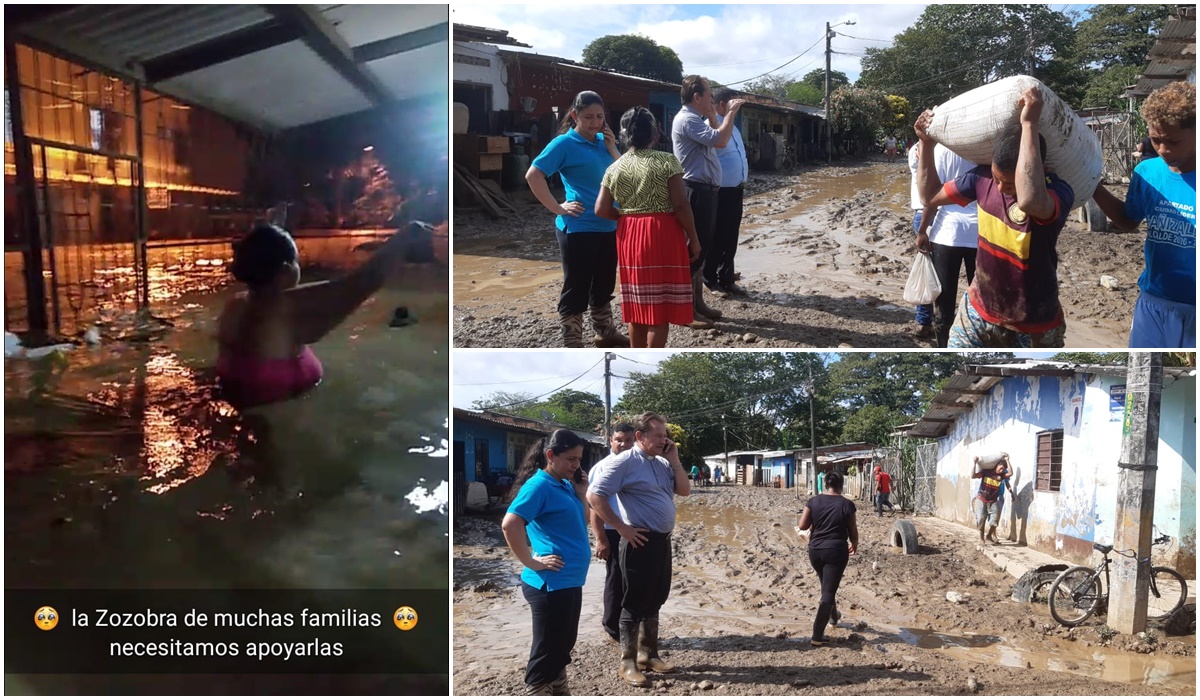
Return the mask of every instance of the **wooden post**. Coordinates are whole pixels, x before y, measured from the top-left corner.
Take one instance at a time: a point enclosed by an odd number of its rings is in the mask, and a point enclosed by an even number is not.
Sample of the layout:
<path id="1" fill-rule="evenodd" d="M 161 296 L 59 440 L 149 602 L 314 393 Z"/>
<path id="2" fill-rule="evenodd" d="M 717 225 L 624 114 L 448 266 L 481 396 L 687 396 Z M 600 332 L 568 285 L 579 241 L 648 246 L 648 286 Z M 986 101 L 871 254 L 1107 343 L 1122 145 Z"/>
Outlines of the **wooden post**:
<path id="1" fill-rule="evenodd" d="M 23 255 L 28 327 L 34 336 L 45 337 L 49 332 L 46 305 L 47 298 L 43 274 L 43 242 L 38 220 L 37 187 L 34 175 L 34 162 L 31 143 L 24 127 L 23 95 L 17 64 L 16 43 L 11 39 L 6 39 L 4 47 L 5 83 L 9 100 L 9 117 L 11 123 L 16 174 L 16 196 L 18 212 L 18 231 L 23 234 Z M 48 190 L 43 193 L 46 210 L 50 209 L 51 194 Z"/>
<path id="2" fill-rule="evenodd" d="M 1125 413 L 1118 479 L 1112 577 L 1108 616 L 1110 626 L 1122 634 L 1133 634 L 1145 631 L 1153 523 L 1163 368 L 1161 353 L 1139 353 L 1129 353 Z M 1134 553 L 1133 558 L 1120 553 Z"/>

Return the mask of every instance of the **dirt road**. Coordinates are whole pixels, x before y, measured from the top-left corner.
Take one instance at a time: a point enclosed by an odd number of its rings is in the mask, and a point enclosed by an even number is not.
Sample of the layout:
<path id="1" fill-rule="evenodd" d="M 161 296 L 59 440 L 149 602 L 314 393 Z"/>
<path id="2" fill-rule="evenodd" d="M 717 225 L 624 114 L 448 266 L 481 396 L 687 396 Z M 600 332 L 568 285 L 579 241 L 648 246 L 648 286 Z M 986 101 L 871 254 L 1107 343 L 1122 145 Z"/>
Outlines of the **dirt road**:
<path id="1" fill-rule="evenodd" d="M 702 331 L 671 327 L 670 347 L 929 347 L 912 336 L 914 313 L 901 294 L 913 259 L 908 165 L 874 160 L 829 168 L 803 167 L 788 175 L 753 174 L 748 185 L 737 263 L 749 296 L 714 300 L 726 314 L 714 330 Z M 456 213 L 454 225 L 454 326 L 456 347 L 561 347 L 556 306 L 562 275 L 551 215 L 532 201 L 516 216 L 496 222 L 474 213 Z M 1067 347 L 1126 347 L 1141 267 L 1144 234 L 1090 234 L 1074 218 L 1059 240 L 1060 297 L 1067 315 Z M 1121 287 L 1112 291 L 1099 285 L 1101 275 L 1115 276 Z"/>
<path id="2" fill-rule="evenodd" d="M 1010 597 L 1014 581 L 966 539 L 932 519 L 916 519 L 922 547 L 916 556 L 890 546 L 894 517 L 876 515 L 859 502 L 860 548 L 846 572 L 838 599 L 844 618 L 829 634 L 835 642 L 821 649 L 808 644 L 820 589 L 794 525 L 800 502 L 792 492 L 725 485 L 696 490 L 690 498 L 680 500 L 674 540 L 674 574 L 671 598 L 662 611 L 663 657 L 679 669 L 677 673 L 652 676 L 653 690 L 631 689 L 616 678 L 619 652 L 599 627 L 604 564 L 594 560 L 584 591 L 584 609 L 569 675 L 574 694 L 617 695 L 955 695 L 1195 695 L 1195 637 L 1168 637 L 1159 631 L 1146 640 L 1119 635 L 1104 641 L 1102 621 L 1069 631 L 1056 625 L 1044 607 L 1014 602 Z M 503 543 L 497 517 L 455 519 L 454 680 L 457 695 L 521 695 L 529 644 L 529 611 L 516 586 L 519 567 Z M 947 601 L 948 590 L 966 595 L 965 604 Z"/>

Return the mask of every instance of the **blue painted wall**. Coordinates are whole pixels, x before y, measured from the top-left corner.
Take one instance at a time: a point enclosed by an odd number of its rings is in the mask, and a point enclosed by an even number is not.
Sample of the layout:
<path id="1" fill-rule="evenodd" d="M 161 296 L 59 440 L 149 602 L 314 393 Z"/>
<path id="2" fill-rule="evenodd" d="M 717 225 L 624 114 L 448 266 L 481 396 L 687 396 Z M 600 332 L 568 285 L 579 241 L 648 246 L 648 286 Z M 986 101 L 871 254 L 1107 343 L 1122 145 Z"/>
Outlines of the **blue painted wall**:
<path id="1" fill-rule="evenodd" d="M 792 488 L 794 484 L 794 459 L 791 457 L 775 457 L 771 458 L 764 458 L 763 463 L 764 478 L 769 485 L 772 481 L 776 476 L 782 476 L 784 479 L 784 484 L 786 488 Z"/>
<path id="2" fill-rule="evenodd" d="M 464 461 L 467 481 L 471 482 L 475 481 L 476 449 L 476 440 L 487 440 L 489 470 L 494 473 L 501 473 L 508 471 L 507 456 L 507 431 L 500 427 L 468 420 L 456 419 L 453 426 L 455 440 L 464 442 Z"/>

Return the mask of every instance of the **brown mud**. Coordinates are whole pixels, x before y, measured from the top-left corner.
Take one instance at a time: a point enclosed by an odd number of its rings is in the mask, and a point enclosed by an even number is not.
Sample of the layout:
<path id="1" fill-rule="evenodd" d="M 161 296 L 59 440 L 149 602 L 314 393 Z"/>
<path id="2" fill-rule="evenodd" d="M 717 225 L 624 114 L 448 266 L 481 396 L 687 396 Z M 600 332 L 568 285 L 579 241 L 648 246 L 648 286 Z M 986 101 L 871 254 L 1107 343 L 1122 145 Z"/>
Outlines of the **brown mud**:
<path id="1" fill-rule="evenodd" d="M 672 326 L 669 347 L 931 347 L 929 342 L 914 338 L 913 307 L 903 301 L 903 289 L 914 255 L 907 165 L 899 161 L 890 165 L 881 159 L 832 167 L 802 167 L 788 174 L 752 174 L 748 187 L 736 265 L 750 296 L 717 298 L 706 292 L 707 300 L 726 314 L 714 329 L 702 331 Z M 552 216 L 533 200 L 524 197 L 520 214 L 497 222 L 470 211 L 456 212 L 454 226 L 454 339 L 456 347 L 561 347 L 556 306 L 562 275 Z M 1067 347 L 1125 348 L 1141 271 L 1144 234 L 1090 234 L 1074 215 L 1058 241 L 1060 296 L 1067 318 Z M 1120 287 L 1113 291 L 1099 285 L 1102 274 L 1116 277 Z"/>
<path id="2" fill-rule="evenodd" d="M 1012 601 L 1013 580 L 965 538 L 933 518 L 914 518 L 922 547 L 912 556 L 890 546 L 895 516 L 876 516 L 868 505 L 859 501 L 860 548 L 848 567 L 839 592 L 840 624 L 828 632 L 834 643 L 819 649 L 808 644 L 820 589 L 794 525 L 801 503 L 792 491 L 726 486 L 700 489 L 678 503 L 672 594 L 661 615 L 663 657 L 678 671 L 651 675 L 653 689 L 627 687 L 617 677 L 619 651 L 599 627 L 604 566 L 594 559 L 585 588 L 583 611 L 569 675 L 572 693 L 602 695 L 1195 695 L 1195 636 L 1170 636 L 1158 629 L 1144 638 L 1113 634 L 1099 619 L 1071 631 L 1056 625 L 1045 607 Z M 455 518 L 454 678 L 456 695 L 513 695 L 524 693 L 523 675 L 530 644 L 530 614 L 517 586 L 520 567 L 504 545 L 496 516 Z M 945 594 L 961 592 L 966 602 L 952 603 Z"/>

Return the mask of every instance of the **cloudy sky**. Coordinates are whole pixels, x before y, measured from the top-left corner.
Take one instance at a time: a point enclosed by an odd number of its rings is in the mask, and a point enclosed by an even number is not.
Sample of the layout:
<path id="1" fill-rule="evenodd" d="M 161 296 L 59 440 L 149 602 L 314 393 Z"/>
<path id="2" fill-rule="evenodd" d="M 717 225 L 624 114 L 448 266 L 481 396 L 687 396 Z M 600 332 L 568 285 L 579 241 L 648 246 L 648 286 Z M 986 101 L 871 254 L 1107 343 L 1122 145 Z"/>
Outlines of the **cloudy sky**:
<path id="1" fill-rule="evenodd" d="M 853 81 L 859 77 L 861 55 L 866 47 L 883 47 L 918 18 L 926 4 L 819 4 L 797 5 L 716 4 L 696 5 L 569 5 L 565 11 L 559 4 L 510 4 L 464 5 L 455 3 L 451 15 L 452 22 L 507 30 L 515 40 L 532 45 L 535 52 L 579 61 L 583 47 L 596 38 L 610 34 L 642 34 L 674 49 L 683 61 L 684 74 L 700 73 L 728 85 L 774 70 L 796 57 L 796 61 L 774 73 L 800 78 L 812 70 L 824 67 L 824 26 L 853 20 L 856 25 L 837 27 L 831 68 L 844 72 Z M 1057 3 L 1055 9 L 1068 7 Z"/>

